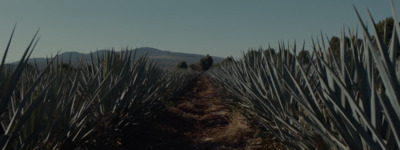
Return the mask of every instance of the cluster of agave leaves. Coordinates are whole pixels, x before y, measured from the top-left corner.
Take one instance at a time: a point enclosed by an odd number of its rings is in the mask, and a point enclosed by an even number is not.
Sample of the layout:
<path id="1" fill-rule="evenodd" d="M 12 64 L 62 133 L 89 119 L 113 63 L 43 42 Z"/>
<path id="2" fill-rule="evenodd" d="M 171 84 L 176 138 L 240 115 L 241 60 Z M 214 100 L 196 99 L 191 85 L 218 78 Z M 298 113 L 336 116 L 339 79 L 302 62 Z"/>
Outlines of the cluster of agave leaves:
<path id="1" fill-rule="evenodd" d="M 120 129 L 135 122 L 137 118 L 149 116 L 154 109 L 162 105 L 164 100 L 178 92 L 196 76 L 192 73 L 186 72 L 170 72 L 159 69 L 156 65 L 147 62 L 147 57 L 142 57 L 136 60 L 128 51 L 118 54 L 112 50 L 106 54 L 103 59 L 92 59 L 91 63 L 82 65 L 77 69 L 63 67 L 60 60 L 55 57 L 49 60 L 46 68 L 39 70 L 36 65 L 29 65 L 27 62 L 38 40 L 35 35 L 16 67 L 5 65 L 5 60 L 13 35 L 13 31 L 0 67 L 0 118 L 0 145 L 2 149 L 57 149 L 61 147 L 83 145 L 93 141 L 102 134 L 111 132 L 116 129 Z"/>
<path id="2" fill-rule="evenodd" d="M 398 56 L 400 49 L 399 45 L 400 29 L 396 15 L 391 1 L 395 23 L 392 37 L 388 45 L 384 45 L 379 36 L 371 36 L 356 10 L 357 15 L 362 27 L 362 42 L 357 41 L 357 32 L 349 32 L 351 38 L 350 43 L 345 43 L 345 33 L 342 32 L 339 58 L 334 57 L 323 36 L 318 40 L 313 40 L 313 50 L 308 64 L 304 64 L 295 57 L 296 51 L 296 45 L 291 45 L 280 44 L 279 51 L 280 55 L 274 56 L 268 51 L 261 51 L 249 53 L 239 60 L 209 71 L 209 75 L 231 93 L 241 99 L 228 102 L 243 110 L 260 124 L 266 128 L 285 144 L 288 149 L 381 149 L 400 149 L 400 72 Z M 375 35 L 378 35 L 374 21 L 369 14 Z"/>

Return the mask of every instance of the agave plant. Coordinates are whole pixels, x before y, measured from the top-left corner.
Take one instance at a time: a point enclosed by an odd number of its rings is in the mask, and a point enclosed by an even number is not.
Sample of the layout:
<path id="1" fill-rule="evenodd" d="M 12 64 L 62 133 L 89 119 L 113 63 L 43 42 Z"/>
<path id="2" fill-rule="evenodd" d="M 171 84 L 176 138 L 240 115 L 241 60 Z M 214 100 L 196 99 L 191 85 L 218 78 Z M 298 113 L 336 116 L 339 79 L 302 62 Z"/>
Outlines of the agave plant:
<path id="1" fill-rule="evenodd" d="M 362 44 L 357 39 L 357 32 L 349 32 L 351 39 L 350 43 L 346 43 L 344 31 L 341 37 L 340 55 L 338 59 L 333 56 L 330 48 L 325 45 L 323 36 L 320 40 L 313 41 L 313 55 L 309 65 L 300 63 L 296 57 L 292 57 L 296 52 L 296 45 L 286 47 L 281 43 L 279 49 L 281 55 L 273 57 L 266 55 L 261 51 L 250 56 L 246 55 L 243 59 L 229 66 L 223 66 L 208 73 L 221 85 L 233 94 L 244 99 L 239 104 L 254 118 L 282 141 L 287 144 L 287 148 L 316 149 L 399 149 L 400 145 L 398 127 L 400 123 L 399 86 L 400 70 L 397 58 L 399 51 L 399 39 L 400 31 L 399 24 L 395 24 L 392 37 L 388 45 L 383 44 L 381 37 L 375 36 L 375 43 L 356 11 L 358 17 L 362 26 L 363 36 Z M 374 20 L 370 17 L 376 35 L 378 36 Z M 395 23 L 397 18 L 394 12 Z"/>

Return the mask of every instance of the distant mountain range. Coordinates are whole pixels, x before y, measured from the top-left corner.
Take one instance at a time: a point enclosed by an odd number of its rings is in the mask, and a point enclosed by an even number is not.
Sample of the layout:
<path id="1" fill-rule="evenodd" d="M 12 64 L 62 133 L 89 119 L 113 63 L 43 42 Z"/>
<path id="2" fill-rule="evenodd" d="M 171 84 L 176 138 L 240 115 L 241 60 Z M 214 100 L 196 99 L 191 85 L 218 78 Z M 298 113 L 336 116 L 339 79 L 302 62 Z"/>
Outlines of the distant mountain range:
<path id="1" fill-rule="evenodd" d="M 147 55 L 150 62 L 155 62 L 159 66 L 163 68 L 175 68 L 177 64 L 181 61 L 186 61 L 187 64 L 191 64 L 199 62 L 205 55 L 174 52 L 166 51 L 153 48 L 149 47 L 141 47 L 143 48 L 138 48 L 130 50 L 133 57 L 136 52 L 136 58 Z M 81 61 L 89 63 L 91 60 L 92 55 L 94 59 L 97 60 L 97 57 L 103 58 L 104 54 L 111 50 L 100 50 L 86 54 L 77 52 L 65 52 L 58 55 L 58 60 L 63 62 L 68 63 L 71 57 L 71 64 L 75 66 L 81 63 Z M 46 65 L 48 60 L 47 58 L 32 58 L 27 62 L 32 63 L 36 62 L 40 68 Z M 214 63 L 219 63 L 225 58 L 220 57 L 212 56 Z M 121 51 L 116 51 L 116 53 L 121 53 Z"/>

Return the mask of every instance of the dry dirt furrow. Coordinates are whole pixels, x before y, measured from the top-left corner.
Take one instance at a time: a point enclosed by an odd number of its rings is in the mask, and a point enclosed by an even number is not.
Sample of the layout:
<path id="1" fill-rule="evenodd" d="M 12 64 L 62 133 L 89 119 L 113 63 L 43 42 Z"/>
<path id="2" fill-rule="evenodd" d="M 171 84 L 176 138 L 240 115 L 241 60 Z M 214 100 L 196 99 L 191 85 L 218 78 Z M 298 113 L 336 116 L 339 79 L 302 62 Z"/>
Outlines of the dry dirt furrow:
<path id="1" fill-rule="evenodd" d="M 131 129 L 127 133 L 133 133 L 136 135 L 128 135 L 124 137 L 130 141 L 125 140 L 123 143 L 127 149 L 134 147 L 138 149 L 278 149 L 282 146 L 278 144 L 277 140 L 271 137 L 266 139 L 258 136 L 258 130 L 252 129 L 244 116 L 238 112 L 234 111 L 222 103 L 225 97 L 221 93 L 215 92 L 217 91 L 206 75 L 200 75 L 193 85 L 182 95 L 171 101 L 166 107 L 165 111 L 161 112 L 155 119 Z"/>

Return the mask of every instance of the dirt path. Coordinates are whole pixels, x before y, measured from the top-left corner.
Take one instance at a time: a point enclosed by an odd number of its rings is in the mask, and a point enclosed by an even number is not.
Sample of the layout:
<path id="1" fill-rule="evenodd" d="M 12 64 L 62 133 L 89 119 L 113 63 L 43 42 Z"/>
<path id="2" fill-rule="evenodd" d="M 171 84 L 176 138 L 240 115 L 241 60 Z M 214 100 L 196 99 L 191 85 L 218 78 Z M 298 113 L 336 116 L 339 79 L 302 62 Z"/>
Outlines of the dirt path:
<path id="1" fill-rule="evenodd" d="M 251 129 L 247 120 L 240 113 L 236 112 L 223 104 L 224 96 L 219 94 L 206 75 L 200 75 L 196 81 L 188 91 L 181 96 L 173 100 L 167 105 L 166 110 L 160 113 L 155 120 L 150 121 L 137 127 L 128 133 L 135 133 L 135 135 L 129 135 L 123 139 L 131 139 L 128 141 L 123 141 L 125 147 L 141 149 L 278 149 L 279 146 L 274 138 L 270 137 L 260 138 L 255 129 Z"/>

